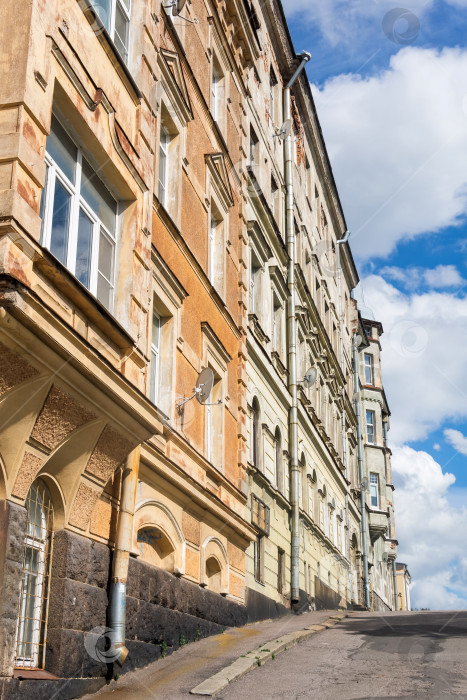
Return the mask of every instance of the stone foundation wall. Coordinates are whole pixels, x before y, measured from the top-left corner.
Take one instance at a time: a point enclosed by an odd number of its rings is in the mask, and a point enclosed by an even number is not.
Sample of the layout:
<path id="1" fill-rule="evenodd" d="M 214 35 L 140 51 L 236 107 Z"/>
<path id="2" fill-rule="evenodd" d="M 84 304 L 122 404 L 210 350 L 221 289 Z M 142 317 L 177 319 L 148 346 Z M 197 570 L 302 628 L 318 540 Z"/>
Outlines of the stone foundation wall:
<path id="1" fill-rule="evenodd" d="M 247 623 L 247 612 L 245 607 L 205 588 L 164 571 L 141 560 L 130 559 L 127 593 L 127 611 L 126 644 L 130 652 L 124 667 L 125 671 L 144 665 L 176 650 L 182 644 L 195 641 L 203 637 L 220 633 L 227 627 L 239 626 Z"/>
<path id="2" fill-rule="evenodd" d="M 315 591 L 314 604 L 316 610 L 329 609 L 338 609 L 341 605 L 342 597 L 327 585 L 319 578 L 315 575 Z"/>
<path id="3" fill-rule="evenodd" d="M 390 606 L 385 603 L 376 592 L 373 591 L 373 600 L 372 609 L 376 611 L 387 612 L 391 610 Z"/>
<path id="4" fill-rule="evenodd" d="M 221 632 L 228 627 L 241 625 L 247 622 L 246 608 L 209 590 L 136 559 L 130 558 L 126 605 L 126 644 L 130 652 L 123 668 L 100 660 L 94 646 L 104 651 L 106 641 L 108 594 L 111 560 L 111 552 L 107 546 L 63 529 L 54 534 L 49 604 L 45 668 L 60 680 L 22 680 L 4 677 L 12 675 L 26 518 L 25 509 L 10 503 L 0 507 L 0 580 L 4 586 L 0 611 L 3 672 L 4 679 L 0 678 L 0 696 L 2 700 L 29 697 L 67 700 L 95 691 L 116 673 L 120 674 L 145 665 L 173 652 L 181 645 Z"/>
<path id="5" fill-rule="evenodd" d="M 19 608 L 20 589 L 24 551 L 24 541 L 27 516 L 25 507 L 6 501 L 0 501 L 0 508 L 0 656 L 0 676 L 10 676 L 13 672 L 15 656 L 15 647 L 17 623 Z"/>
<path id="6" fill-rule="evenodd" d="M 274 619 L 291 613 L 290 609 L 284 606 L 265 595 L 251 588 L 247 588 L 246 593 L 246 604 L 248 615 L 248 622 L 255 622 L 267 619 Z"/>

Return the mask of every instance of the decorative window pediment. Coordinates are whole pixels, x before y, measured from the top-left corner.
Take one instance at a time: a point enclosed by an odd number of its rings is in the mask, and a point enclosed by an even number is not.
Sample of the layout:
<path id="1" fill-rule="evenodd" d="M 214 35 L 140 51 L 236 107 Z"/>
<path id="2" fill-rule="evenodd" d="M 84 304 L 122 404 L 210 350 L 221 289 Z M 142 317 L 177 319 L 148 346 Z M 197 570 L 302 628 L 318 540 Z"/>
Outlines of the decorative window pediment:
<path id="1" fill-rule="evenodd" d="M 269 268 L 269 273 L 271 281 L 272 288 L 275 293 L 280 300 L 284 303 L 287 298 L 288 294 L 288 290 L 287 285 L 283 276 L 278 266 L 276 265 L 270 265 Z"/>
<path id="2" fill-rule="evenodd" d="M 215 153 L 211 154 L 205 154 L 205 160 L 211 179 L 211 183 L 225 210 L 228 210 L 234 203 L 233 195 L 225 162 L 225 157 L 223 153 Z"/>
<path id="3" fill-rule="evenodd" d="M 268 244 L 265 237 L 262 232 L 258 223 L 254 220 L 249 220 L 247 226 L 248 234 L 250 239 L 250 243 L 262 265 L 264 265 L 273 255 L 271 249 Z"/>
<path id="4" fill-rule="evenodd" d="M 160 49 L 158 58 L 158 62 L 162 73 L 162 82 L 166 92 L 170 99 L 180 119 L 186 123 L 194 118 L 192 109 L 178 53 L 164 49 Z"/>

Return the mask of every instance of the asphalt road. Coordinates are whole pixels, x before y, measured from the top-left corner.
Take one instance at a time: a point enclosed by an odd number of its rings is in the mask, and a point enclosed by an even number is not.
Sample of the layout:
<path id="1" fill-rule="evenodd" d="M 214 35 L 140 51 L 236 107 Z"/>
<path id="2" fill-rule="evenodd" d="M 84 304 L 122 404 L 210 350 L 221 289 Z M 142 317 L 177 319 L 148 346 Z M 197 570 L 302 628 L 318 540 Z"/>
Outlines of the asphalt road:
<path id="1" fill-rule="evenodd" d="M 233 683 L 218 695 L 219 700 L 261 700 L 314 698 L 318 700 L 337 700 L 381 698 L 441 698 L 452 697 L 467 698 L 467 612 L 449 612 L 376 613 L 356 613 L 332 629 L 317 634 Z"/>

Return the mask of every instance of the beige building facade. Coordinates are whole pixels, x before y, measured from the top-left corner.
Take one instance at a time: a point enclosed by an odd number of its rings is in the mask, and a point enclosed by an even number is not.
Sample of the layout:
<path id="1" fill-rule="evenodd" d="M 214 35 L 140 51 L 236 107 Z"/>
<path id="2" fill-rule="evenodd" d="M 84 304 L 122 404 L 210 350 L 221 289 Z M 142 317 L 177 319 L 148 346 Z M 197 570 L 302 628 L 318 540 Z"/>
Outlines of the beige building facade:
<path id="1" fill-rule="evenodd" d="M 158 0 L 59 0 L 22 4 L 12 14 L 6 0 L 0 0 L 2 53 L 0 91 L 0 603 L 0 682 L 12 698 L 59 680 L 73 697 L 103 685 L 110 669 L 141 667 L 188 642 L 245 622 L 302 609 L 362 605 L 363 545 L 359 496 L 357 417 L 352 379 L 354 337 L 360 321 L 351 294 L 359 279 L 346 236 L 346 226 L 308 82 L 302 72 L 284 101 L 287 84 L 302 59 L 295 54 L 280 2 L 186 2 L 182 10 Z M 384 441 L 365 457 L 380 478 L 381 503 L 370 509 L 370 539 L 376 531 L 371 515 L 393 522 L 389 454 Z M 373 572 L 396 537 L 388 528 L 371 543 Z M 379 420 L 389 413 L 377 383 L 362 400 L 377 403 Z M 373 576 L 376 594 L 390 606 L 385 567 L 380 578 Z M 376 323 L 365 343 L 378 351 Z"/>

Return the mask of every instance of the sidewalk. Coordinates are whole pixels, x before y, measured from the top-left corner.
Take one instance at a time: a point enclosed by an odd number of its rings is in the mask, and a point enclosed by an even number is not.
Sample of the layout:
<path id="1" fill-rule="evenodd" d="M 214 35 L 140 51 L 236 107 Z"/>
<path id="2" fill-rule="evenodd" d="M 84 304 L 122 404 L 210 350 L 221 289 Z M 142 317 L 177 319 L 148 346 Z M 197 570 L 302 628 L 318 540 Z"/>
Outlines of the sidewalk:
<path id="1" fill-rule="evenodd" d="M 130 672 L 121 677 L 117 682 L 113 681 L 95 694 L 86 696 L 85 700 L 109 698 L 127 700 L 146 700 L 150 698 L 162 698 L 170 700 L 192 700 L 197 696 L 190 695 L 190 690 L 236 660 L 240 656 L 254 650 L 258 647 L 287 633 L 302 630 L 306 627 L 323 622 L 336 613 L 336 610 L 305 613 L 301 615 L 288 615 L 279 619 L 256 623 L 239 628 L 231 628 L 223 634 L 203 639 L 198 642 L 193 642 L 164 659 L 157 661 L 142 669 Z"/>

